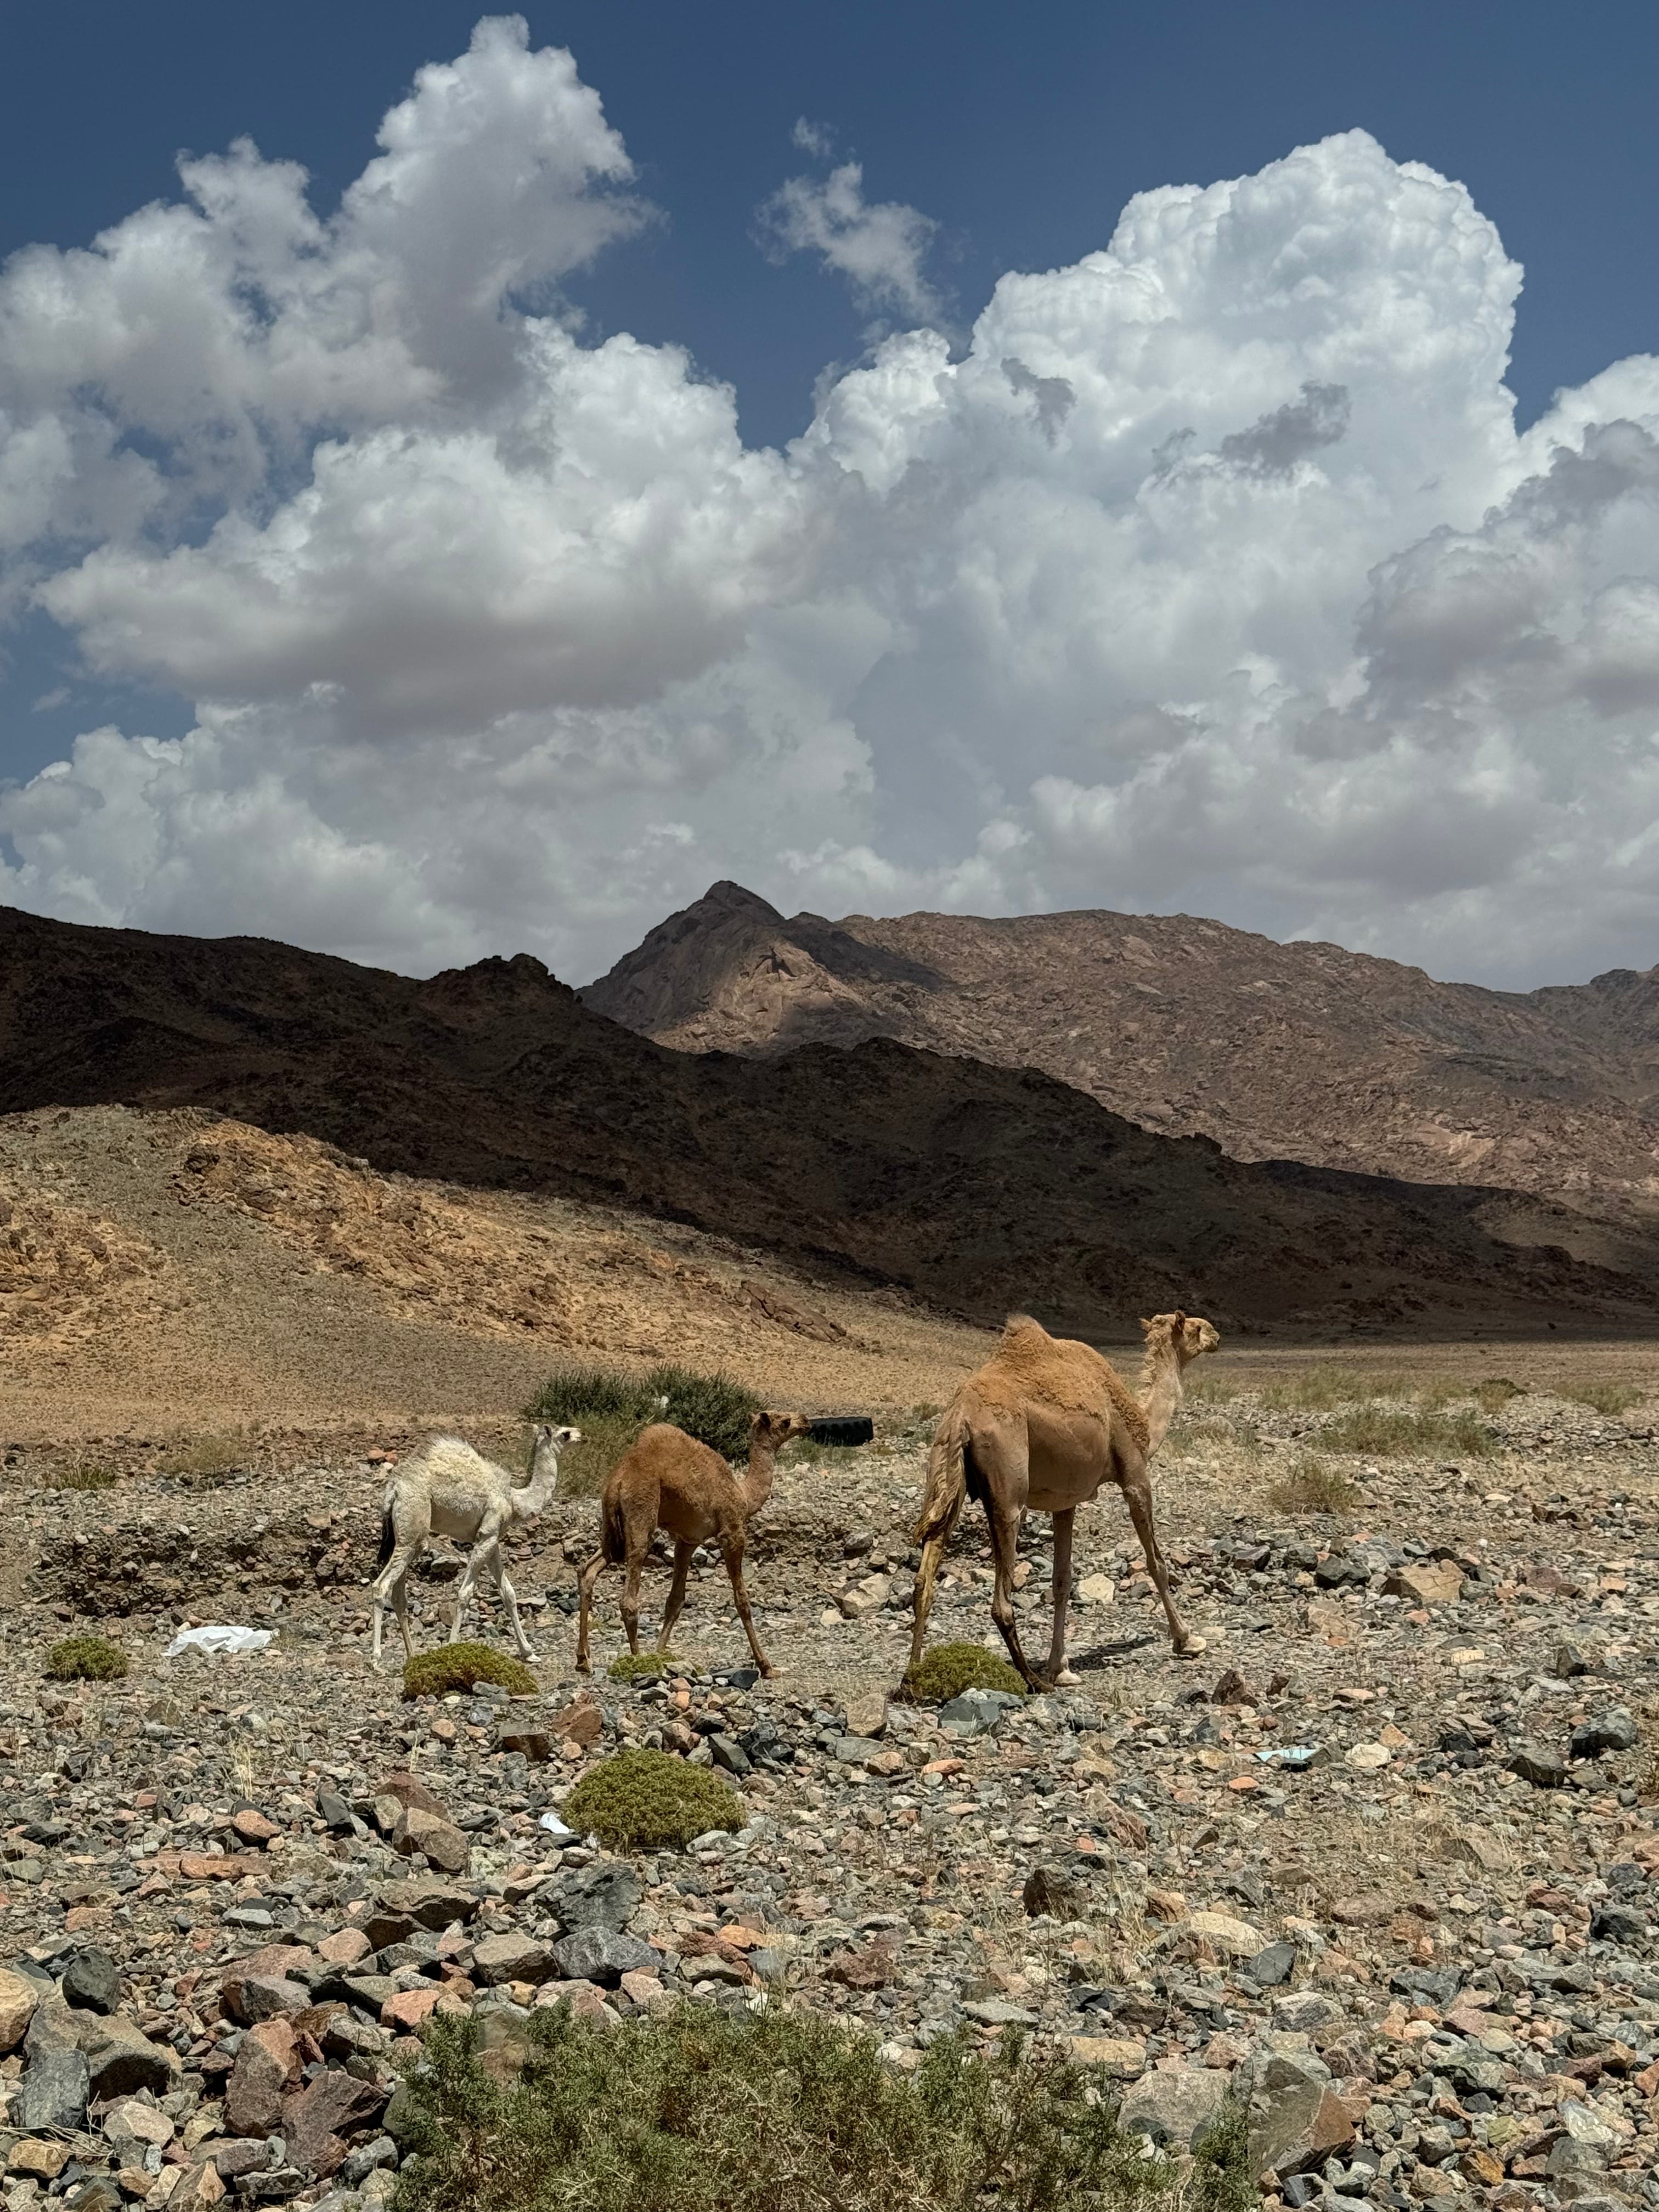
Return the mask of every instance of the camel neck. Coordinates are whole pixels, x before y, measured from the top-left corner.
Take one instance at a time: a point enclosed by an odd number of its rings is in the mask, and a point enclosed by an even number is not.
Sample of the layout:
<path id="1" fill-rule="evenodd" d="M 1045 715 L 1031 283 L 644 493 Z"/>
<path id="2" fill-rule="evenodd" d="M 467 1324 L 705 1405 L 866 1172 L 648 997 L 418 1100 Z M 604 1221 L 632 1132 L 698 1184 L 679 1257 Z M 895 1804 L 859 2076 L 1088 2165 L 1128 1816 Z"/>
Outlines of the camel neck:
<path id="1" fill-rule="evenodd" d="M 550 1500 L 556 1492 L 559 1469 L 559 1449 L 556 1444 L 538 1444 L 533 1452 L 527 1481 L 514 1492 L 514 1505 L 519 1514 L 525 1516 L 539 1512 Z"/>
<path id="2" fill-rule="evenodd" d="M 1147 1420 L 1149 1434 L 1149 1450 L 1156 1450 L 1167 1433 L 1183 1395 L 1182 1364 L 1171 1351 L 1158 1365 L 1143 1392 L 1142 1402 Z"/>
<path id="3" fill-rule="evenodd" d="M 751 1445 L 742 1487 L 748 1512 L 751 1514 L 763 1507 L 769 1498 L 775 1478 L 775 1447 L 757 1442 Z"/>

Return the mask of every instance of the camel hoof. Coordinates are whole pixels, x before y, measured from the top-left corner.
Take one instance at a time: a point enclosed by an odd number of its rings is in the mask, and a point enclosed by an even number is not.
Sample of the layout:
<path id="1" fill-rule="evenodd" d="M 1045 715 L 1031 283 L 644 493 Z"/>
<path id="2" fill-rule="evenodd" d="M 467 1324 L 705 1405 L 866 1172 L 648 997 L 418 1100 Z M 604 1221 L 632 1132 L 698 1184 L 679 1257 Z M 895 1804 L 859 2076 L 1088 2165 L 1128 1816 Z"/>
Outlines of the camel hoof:
<path id="1" fill-rule="evenodd" d="M 1074 1686 L 1079 1684 L 1082 1678 L 1075 1672 L 1067 1667 L 1062 1667 L 1053 1677 L 1055 1686 Z"/>
<path id="2" fill-rule="evenodd" d="M 1207 1639 L 1200 1636 L 1191 1635 L 1182 1644 L 1175 1647 L 1175 1656 L 1183 1658 L 1197 1657 L 1207 1649 Z"/>

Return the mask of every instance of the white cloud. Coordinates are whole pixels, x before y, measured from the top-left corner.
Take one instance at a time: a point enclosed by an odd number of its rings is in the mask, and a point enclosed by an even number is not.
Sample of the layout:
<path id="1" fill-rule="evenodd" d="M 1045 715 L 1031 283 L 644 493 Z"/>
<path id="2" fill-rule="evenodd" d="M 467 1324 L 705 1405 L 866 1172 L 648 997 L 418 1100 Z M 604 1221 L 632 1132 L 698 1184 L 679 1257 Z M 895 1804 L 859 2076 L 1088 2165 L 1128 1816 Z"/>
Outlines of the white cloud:
<path id="1" fill-rule="evenodd" d="M 864 199 L 862 165 L 851 161 L 837 167 L 823 179 L 799 176 L 787 180 L 757 211 L 757 236 L 764 250 L 779 262 L 798 252 L 817 252 L 824 266 L 845 276 L 861 306 L 920 322 L 939 313 L 940 298 L 921 270 L 938 228 L 934 221 L 903 202 L 870 204 Z M 795 142 L 818 154 L 827 150 L 827 142 L 819 127 L 796 124 Z"/>
<path id="2" fill-rule="evenodd" d="M 1462 188 L 1353 133 L 1298 150 L 1250 178 L 1140 195 L 1107 246 L 1070 267 L 1004 277 L 959 354 L 927 328 L 888 337 L 860 369 L 826 380 L 812 428 L 787 453 L 743 447 L 732 398 L 672 347 L 583 341 L 557 283 L 644 220 L 626 153 L 571 63 L 507 19 L 482 24 L 465 57 L 422 73 L 334 216 L 312 210 L 301 172 L 247 148 L 184 167 L 185 203 L 143 210 L 78 254 L 33 248 L 0 270 L 0 609 L 46 608 L 103 677 L 172 688 L 197 702 L 195 727 L 176 743 L 102 728 L 0 805 L 0 896 L 76 919 L 275 935 L 415 970 L 524 945 L 580 978 L 721 874 L 819 909 L 1144 905 L 1367 945 L 1454 973 L 1532 981 L 1659 953 L 1659 361 L 1617 362 L 1518 437 L 1503 380 L 1521 274 Z M 920 285 L 926 234 L 898 222 L 840 264 L 893 307 Z M 814 250 L 847 254 L 871 217 L 854 173 L 841 205 L 804 200 Z"/>

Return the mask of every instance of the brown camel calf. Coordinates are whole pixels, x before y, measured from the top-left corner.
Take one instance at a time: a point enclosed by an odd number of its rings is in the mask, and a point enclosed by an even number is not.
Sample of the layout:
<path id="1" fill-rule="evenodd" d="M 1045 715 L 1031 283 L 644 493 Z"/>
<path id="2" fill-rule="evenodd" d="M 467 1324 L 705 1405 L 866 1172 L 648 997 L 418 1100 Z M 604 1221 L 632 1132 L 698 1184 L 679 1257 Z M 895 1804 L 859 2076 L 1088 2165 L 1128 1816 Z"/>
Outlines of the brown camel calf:
<path id="1" fill-rule="evenodd" d="M 768 1500 L 772 1488 L 776 1453 L 788 1441 L 807 1432 L 810 1424 L 799 1413 L 760 1412 L 752 1419 L 747 1473 L 740 1480 L 720 1455 L 670 1423 L 648 1426 L 611 1471 L 602 1497 L 600 1547 L 580 1571 L 577 1670 L 589 1673 L 589 1620 L 592 1589 L 605 1565 L 625 1565 L 626 1579 L 621 1610 L 630 1652 L 638 1653 L 639 1597 L 643 1565 L 657 1528 L 665 1528 L 675 1540 L 674 1565 L 657 1649 L 665 1651 L 684 1601 L 690 1559 L 698 1544 L 716 1540 L 732 1582 L 734 1601 L 757 1665 L 764 1677 L 775 1672 L 757 1639 L 741 1571 L 748 1521 Z"/>

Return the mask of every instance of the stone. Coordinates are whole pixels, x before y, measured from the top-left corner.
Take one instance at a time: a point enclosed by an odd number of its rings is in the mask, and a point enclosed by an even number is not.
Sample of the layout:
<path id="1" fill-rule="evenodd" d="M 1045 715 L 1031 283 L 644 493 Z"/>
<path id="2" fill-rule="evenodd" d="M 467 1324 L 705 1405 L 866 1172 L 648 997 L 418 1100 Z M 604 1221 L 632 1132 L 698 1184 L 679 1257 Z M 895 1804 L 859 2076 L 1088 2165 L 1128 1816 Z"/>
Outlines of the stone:
<path id="1" fill-rule="evenodd" d="M 313 1972 L 318 1959 L 307 1947 L 273 1942 L 241 1955 L 223 1970 L 220 1984 L 222 2003 L 233 2018 L 246 2021 L 256 2016 L 244 2008 L 243 1989 L 250 1979 L 289 1982 Z"/>
<path id="2" fill-rule="evenodd" d="M 1144 2075 L 1126 2092 L 1120 2111 L 1120 2124 L 1126 2131 L 1146 2135 L 1155 2143 L 1186 2149 L 1216 2120 L 1228 2096 L 1231 2077 L 1224 2070 L 1199 2066 L 1156 2070 Z"/>
<path id="3" fill-rule="evenodd" d="M 173 2120 L 156 2106 L 135 2097 L 118 2101 L 104 2114 L 102 2124 L 104 2135 L 118 2153 L 135 2144 L 161 2147 L 170 2141 L 174 2131 Z"/>
<path id="4" fill-rule="evenodd" d="M 12 2116 L 14 2124 L 26 2131 L 61 2129 L 73 2133 L 84 2123 L 89 2093 L 89 2070 L 85 2056 L 78 2050 L 46 2049 L 30 2057 L 15 2097 Z"/>
<path id="5" fill-rule="evenodd" d="M 988 2027 L 1036 2027 L 1039 2016 L 1030 2009 L 1003 2000 L 987 1999 L 964 2002 L 961 2009 L 966 2017 Z"/>
<path id="6" fill-rule="evenodd" d="M 844 1717 L 846 1730 L 849 1735 L 865 1739 L 878 1739 L 884 1734 L 888 1724 L 888 1698 L 884 1691 L 878 1688 L 849 1692 L 845 1701 Z"/>
<path id="7" fill-rule="evenodd" d="M 579 1928 L 552 1947 L 551 1960 L 559 1975 L 568 1980 L 592 1982 L 606 1987 L 618 1987 L 623 1972 L 634 1971 L 657 1972 L 661 1965 L 659 1955 L 649 1944 L 596 1922 Z"/>
<path id="8" fill-rule="evenodd" d="M 222 2200 L 226 2193 L 224 2184 L 213 2164 L 208 2161 L 191 2167 L 176 2185 L 167 2201 L 167 2212 L 208 2212 Z"/>
<path id="9" fill-rule="evenodd" d="M 90 2021 L 82 2039 L 88 2069 L 92 2095 L 100 2100 L 125 2096 L 142 2089 L 161 2097 L 178 2087 L 182 2072 L 180 2059 L 170 2045 L 152 2042 L 132 2021 L 116 2016 Z"/>
<path id="10" fill-rule="evenodd" d="M 1379 1924 L 1392 1918 L 1395 1910 L 1393 1901 L 1382 1893 L 1364 1893 L 1340 1898 L 1330 1903 L 1328 1917 L 1340 1925 L 1362 1927 Z"/>
<path id="11" fill-rule="evenodd" d="M 412 2033 L 426 2021 L 446 1993 L 439 1985 L 428 1983 L 410 1990 L 393 1990 L 381 2003 L 380 2017 L 383 2025 L 397 2032 Z"/>
<path id="12" fill-rule="evenodd" d="M 1625 1708 L 1614 1708 L 1586 1721 L 1573 1730 L 1570 1742 L 1570 1757 L 1575 1759 L 1599 1758 L 1607 1753 L 1621 1753 L 1634 1748 L 1640 1741 L 1640 1731 L 1632 1714 Z"/>
<path id="13" fill-rule="evenodd" d="M 1087 1893 L 1060 1868 L 1049 1864 L 1038 1864 L 1027 1877 L 1021 1895 L 1025 1913 L 1033 1917 L 1045 1914 L 1065 1922 L 1083 1917 Z"/>
<path id="14" fill-rule="evenodd" d="M 542 1764 L 550 1761 L 554 1755 L 556 1740 L 546 1731 L 509 1726 L 498 1729 L 495 1747 L 500 1752 L 520 1753 L 529 1763 Z"/>
<path id="15" fill-rule="evenodd" d="M 222 2180 L 233 2181 L 245 2175 L 264 2170 L 270 2163 L 268 2141 L 261 2137 L 234 2140 L 216 2146 L 212 2154 L 215 2167 Z"/>
<path id="16" fill-rule="evenodd" d="M 384 1883 L 377 1894 L 377 1903 L 387 1912 L 404 1919 L 408 1924 L 439 1932 L 455 1923 L 467 1924 L 477 1915 L 482 1899 L 474 1893 L 429 1875 Z M 368 1929 L 371 1946 L 377 1950 L 383 1943 L 376 1940 L 372 1920 Z"/>
<path id="17" fill-rule="evenodd" d="M 537 1984 L 546 1977 L 550 1958 L 546 1946 L 526 1935 L 508 1933 L 487 1937 L 474 1946 L 469 1971 L 472 1979 L 489 1988 L 517 1980 Z"/>
<path id="18" fill-rule="evenodd" d="M 27 1977 L 0 1966 L 0 2057 L 15 2050 L 24 2039 L 40 2001 L 40 1991 Z"/>
<path id="19" fill-rule="evenodd" d="M 121 2202 L 120 2192 L 114 2180 L 107 2177 L 99 2176 L 85 2181 L 74 2190 L 65 2194 L 63 2202 L 70 2212 L 119 2212 Z"/>
<path id="20" fill-rule="evenodd" d="M 1259 1954 L 1264 1948 L 1261 1931 L 1249 1924 L 1228 1915 L 1216 1911 L 1204 1911 L 1189 1914 L 1180 1932 L 1195 1937 L 1228 1956 L 1245 1960 Z"/>
<path id="21" fill-rule="evenodd" d="M 317 1956 L 326 1963 L 343 1966 L 353 1965 L 371 1954 L 372 1948 L 367 1935 L 362 1928 L 349 1927 L 331 1934 L 317 1945 Z"/>
<path id="22" fill-rule="evenodd" d="M 581 1749 L 591 1749 L 599 1742 L 604 1732 L 604 1717 L 601 1708 L 585 1692 L 570 1705 L 551 1717 L 548 1725 L 550 1733 L 561 1742 L 574 1742 Z"/>
<path id="23" fill-rule="evenodd" d="M 13 2144 L 5 2168 L 9 2174 L 31 2177 L 44 2183 L 56 2179 L 70 2156 L 70 2146 L 67 2142 L 27 2136 Z"/>
<path id="24" fill-rule="evenodd" d="M 1566 1786 L 1569 1778 L 1565 1762 L 1557 1753 L 1535 1741 L 1528 1741 L 1519 1745 L 1508 1761 L 1509 1770 L 1538 1788 L 1556 1789 Z"/>
<path id="25" fill-rule="evenodd" d="M 1210 1693 L 1212 1704 L 1225 1706 L 1256 1706 L 1261 1701 L 1243 1674 L 1234 1668 L 1228 1668 L 1223 1674 Z"/>
<path id="26" fill-rule="evenodd" d="M 717 1765 L 732 1775 L 740 1777 L 751 1771 L 751 1762 L 736 1738 L 724 1733 L 714 1733 L 706 1739 Z"/>
<path id="27" fill-rule="evenodd" d="M 1649 1922 L 1646 1915 L 1624 1905 L 1610 1904 L 1599 1909 L 1593 1917 L 1590 1926 L 1590 1935 L 1594 1940 L 1609 1942 L 1629 1948 L 1638 1945 L 1648 1932 Z"/>
<path id="28" fill-rule="evenodd" d="M 1346 1764 L 1358 1771 L 1376 1771 L 1389 1764 L 1392 1755 L 1388 1747 L 1378 1741 L 1363 1741 L 1353 1746 L 1344 1754 Z"/>
<path id="29" fill-rule="evenodd" d="M 1073 2035 L 1067 2039 L 1073 2059 L 1083 2065 L 1100 2068 L 1114 2079 L 1133 2080 L 1144 2071 L 1146 2062 L 1146 2045 L 1138 2039 Z"/>
<path id="30" fill-rule="evenodd" d="M 640 2009 L 647 2010 L 665 1995 L 663 1984 L 658 1975 L 640 1970 L 631 1970 L 621 1975 L 619 1986 L 623 1993 Z"/>
<path id="31" fill-rule="evenodd" d="M 404 1856 L 423 1854 L 433 1866 L 451 1875 L 465 1872 L 470 1865 L 471 1847 L 468 1837 L 444 1818 L 419 1808 L 405 1807 L 391 1838 L 392 1848 Z"/>
<path id="32" fill-rule="evenodd" d="M 621 1931 L 642 1901 L 643 1890 L 638 1876 L 626 1864 L 614 1863 L 584 1869 L 562 1882 L 550 1901 L 551 1908 L 568 1933 L 592 1925 Z"/>
<path id="33" fill-rule="evenodd" d="M 1384 1584 L 1384 1592 L 1404 1599 L 1413 1607 L 1431 1608 L 1458 1603 L 1463 1594 L 1465 1578 L 1460 1568 L 1451 1560 L 1414 1562 L 1397 1566 L 1389 1573 Z"/>
<path id="34" fill-rule="evenodd" d="M 349 1835 L 356 1832 L 356 1822 L 349 1803 L 335 1791 L 320 1787 L 316 1793 L 315 1802 L 317 1812 L 331 1832 L 336 1835 Z"/>
<path id="35" fill-rule="evenodd" d="M 1273 1999 L 1271 2013 L 1273 2028 L 1283 2033 L 1310 2034 L 1341 2017 L 1341 2008 L 1330 1998 L 1316 1990 L 1305 1990 L 1284 1994 Z"/>
<path id="36" fill-rule="evenodd" d="M 316 2178 L 327 2179 L 337 2170 L 348 2153 L 348 2138 L 377 2120 L 387 2100 L 387 2091 L 374 2083 L 364 2081 L 343 2070 L 330 2069 L 322 2073 L 283 2101 L 281 2130 L 289 2162 Z"/>
<path id="37" fill-rule="evenodd" d="M 1115 1593 L 1115 1583 L 1112 1577 L 1097 1573 L 1083 1577 L 1078 1587 L 1078 1602 L 1085 1607 L 1103 1607 L 1113 1603 Z"/>
<path id="38" fill-rule="evenodd" d="M 956 1734 L 971 1735 L 994 1729 L 1007 1711 L 1020 1705 L 1024 1700 L 1010 1692 L 970 1689 L 939 1705 L 938 1715 L 939 1724 Z"/>
<path id="39" fill-rule="evenodd" d="M 104 2014 L 114 2013 L 123 1991 L 122 1978 L 112 1959 L 100 1948 L 90 1948 L 76 1952 L 65 1968 L 61 1981 L 62 1995 L 68 2004 Z"/>
<path id="40" fill-rule="evenodd" d="M 375 1785 L 373 1796 L 394 1797 L 404 1809 L 418 1811 L 447 1821 L 449 1818 L 447 1808 L 428 1787 L 407 1769 L 397 1769 L 389 1773 Z"/>
<path id="41" fill-rule="evenodd" d="M 242 1807 L 232 1814 L 231 1827 L 241 1841 L 261 1847 L 268 1846 L 283 1832 L 279 1825 L 252 1807 Z"/>
<path id="42" fill-rule="evenodd" d="M 225 2120 L 232 2133 L 243 2136 L 268 2136 L 280 2128 L 283 2095 L 300 2069 L 295 2030 L 286 2020 L 274 2017 L 246 2029 L 226 2088 Z"/>
<path id="43" fill-rule="evenodd" d="M 309 1989 L 301 1984 L 273 1976 L 247 1975 L 240 1979 L 235 2016 L 249 2024 L 275 2016 L 294 2016 L 307 2009 L 313 2002 Z"/>
<path id="44" fill-rule="evenodd" d="M 1346 2149 L 1354 2141 L 1353 2121 L 1346 2106 L 1324 2081 L 1293 2081 L 1271 2092 L 1267 2114 L 1249 2134 L 1250 2160 L 1254 2173 L 1264 2180 L 1316 2171 L 1332 2156 Z"/>
<path id="45" fill-rule="evenodd" d="M 1294 1970 L 1298 1954 L 1295 1945 L 1288 1941 L 1280 1941 L 1264 1948 L 1245 1962 L 1244 1971 L 1253 1983 L 1261 1990 L 1274 1987 L 1286 1980 Z"/>

